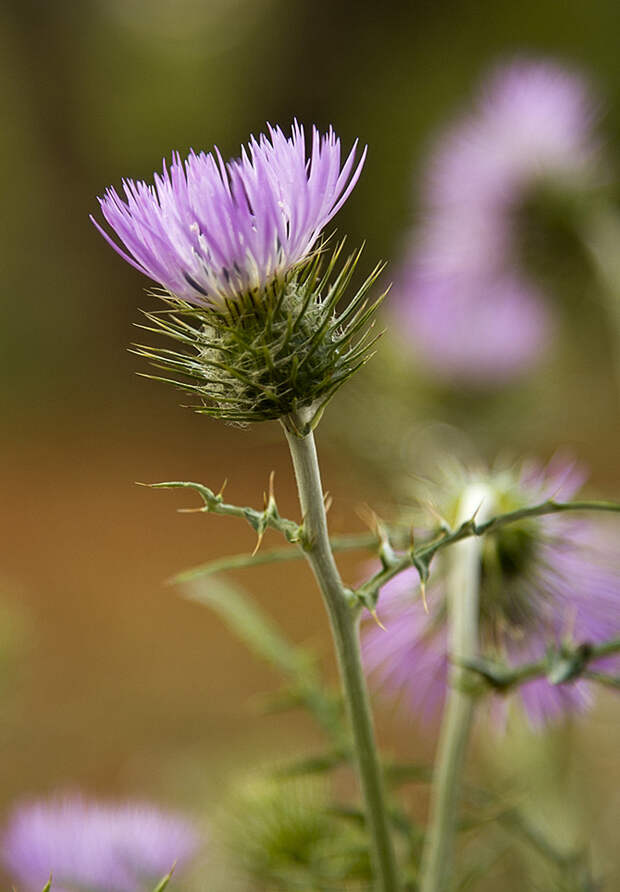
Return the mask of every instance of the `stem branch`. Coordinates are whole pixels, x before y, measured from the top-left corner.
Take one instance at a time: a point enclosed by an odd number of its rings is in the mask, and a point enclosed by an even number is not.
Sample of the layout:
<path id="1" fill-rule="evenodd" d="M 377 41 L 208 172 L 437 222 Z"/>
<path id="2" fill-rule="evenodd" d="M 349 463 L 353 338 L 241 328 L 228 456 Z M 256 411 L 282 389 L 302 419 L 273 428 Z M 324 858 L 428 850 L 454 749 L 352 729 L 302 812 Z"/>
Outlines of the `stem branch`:
<path id="1" fill-rule="evenodd" d="M 588 511 L 620 513 L 620 502 L 593 500 L 580 500 L 569 502 L 560 502 L 550 499 L 537 504 L 483 519 L 475 509 L 469 517 L 464 517 L 461 523 L 454 529 L 444 530 L 429 541 L 416 548 L 410 548 L 406 553 L 383 561 L 387 565 L 358 588 L 356 594 L 362 603 L 369 604 L 376 603 L 380 589 L 389 581 L 412 566 L 416 566 L 422 577 L 428 576 L 431 561 L 440 550 L 469 538 L 482 536 L 523 519 L 575 511 Z"/>
<path id="2" fill-rule="evenodd" d="M 549 649 L 545 657 L 540 660 L 514 667 L 491 660 L 477 659 L 465 661 L 464 665 L 468 669 L 479 674 L 492 688 L 504 692 L 537 678 L 547 677 L 551 684 L 569 683 L 581 677 L 588 678 L 616 687 L 620 686 L 620 681 L 617 677 L 603 674 L 588 668 L 590 663 L 604 657 L 620 653 L 620 638 L 616 638 L 596 644 L 585 642 L 578 644 L 564 644 L 554 650 Z"/>

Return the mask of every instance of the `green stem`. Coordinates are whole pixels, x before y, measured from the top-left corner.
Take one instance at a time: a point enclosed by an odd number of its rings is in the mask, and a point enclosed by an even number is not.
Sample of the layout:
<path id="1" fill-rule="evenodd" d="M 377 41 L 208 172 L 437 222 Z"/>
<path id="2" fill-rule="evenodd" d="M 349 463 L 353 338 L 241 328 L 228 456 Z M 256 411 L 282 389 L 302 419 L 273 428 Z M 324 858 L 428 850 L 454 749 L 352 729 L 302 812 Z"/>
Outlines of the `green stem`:
<path id="1" fill-rule="evenodd" d="M 443 892 L 450 887 L 453 871 L 453 847 L 458 815 L 462 778 L 475 706 L 473 697 L 466 690 L 467 672 L 460 663 L 478 657 L 479 591 L 482 542 L 474 538 L 457 544 L 450 550 L 447 581 L 449 605 L 449 652 L 453 660 L 450 673 L 450 685 L 443 718 L 433 778 L 429 823 L 422 860 L 420 892 Z M 475 515 L 482 524 L 491 511 L 491 497 L 487 488 L 481 485 L 471 485 L 464 492 L 461 498 L 459 522 L 463 522 Z"/>
<path id="2" fill-rule="evenodd" d="M 323 492 L 313 432 L 301 437 L 297 432 L 305 430 L 304 419 L 298 416 L 289 420 L 290 424 L 283 423 L 293 462 L 303 518 L 303 538 L 307 558 L 320 588 L 330 621 L 343 687 L 353 734 L 353 742 L 365 805 L 365 812 L 378 891 L 383 892 L 398 892 L 400 887 L 393 845 L 390 834 L 382 774 L 378 756 L 370 707 L 361 661 L 359 641 L 359 610 L 351 603 L 338 571 L 329 542 Z"/>

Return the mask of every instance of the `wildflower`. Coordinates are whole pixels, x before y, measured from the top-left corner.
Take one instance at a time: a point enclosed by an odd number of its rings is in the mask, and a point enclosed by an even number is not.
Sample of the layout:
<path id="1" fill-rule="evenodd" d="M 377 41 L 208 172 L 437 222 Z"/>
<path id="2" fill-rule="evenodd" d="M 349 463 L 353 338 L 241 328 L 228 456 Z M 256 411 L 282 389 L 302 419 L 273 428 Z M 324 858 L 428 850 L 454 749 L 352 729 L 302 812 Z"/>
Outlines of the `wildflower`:
<path id="1" fill-rule="evenodd" d="M 313 127 L 311 156 L 307 159 L 303 128 L 295 122 L 289 139 L 277 126 L 242 149 L 241 158 L 225 164 L 218 150 L 208 154 L 191 152 L 184 163 L 176 152 L 169 169 L 164 162 L 162 175 L 155 174 L 154 187 L 140 181 L 124 180 L 125 202 L 112 187 L 99 202 L 106 221 L 121 239 L 128 251 L 121 249 L 96 221 L 92 220 L 106 239 L 125 260 L 189 304 L 216 306 L 268 284 L 273 278 L 284 276 L 309 255 L 321 231 L 347 200 L 361 173 L 367 150 L 354 168 L 357 142 L 341 167 L 340 141 L 331 129 L 323 136 Z"/>
<path id="2" fill-rule="evenodd" d="M 601 527 L 591 521 L 560 514 L 518 521 L 484 537 L 482 554 L 479 622 L 481 655 L 516 666 L 543 658 L 549 645 L 558 645 L 568 638 L 578 643 L 598 643 L 616 635 L 620 626 L 620 564 Z M 382 589 L 378 612 L 387 632 L 370 623 L 365 627 L 364 646 L 365 666 L 379 685 L 394 693 L 400 693 L 414 712 L 429 719 L 442 706 L 448 682 L 449 659 L 446 629 L 446 596 L 440 554 L 431 576 L 427 614 L 417 593 L 419 579 L 413 567 L 396 577 Z M 583 480 L 576 467 L 561 460 L 544 468 L 533 464 L 483 475 L 485 484 L 492 489 L 499 512 L 515 510 L 550 498 L 571 499 Z M 546 679 L 536 679 L 519 686 L 520 697 L 531 726 L 538 727 L 567 713 L 586 709 L 592 702 L 592 685 L 584 680 L 552 686 Z M 498 718 L 505 718 L 506 700 L 495 699 L 494 710 Z M 469 471 L 458 484 L 473 482 L 481 476 Z M 441 513 L 452 521 L 450 504 Z"/>
<path id="3" fill-rule="evenodd" d="M 479 383 L 501 382 L 532 365 L 548 341 L 551 328 L 549 312 L 530 274 L 522 268 L 519 211 L 536 191 L 574 195 L 592 188 L 601 174 L 601 155 L 593 134 L 594 116 L 592 99 L 584 82 L 576 75 L 550 63 L 519 61 L 500 69 L 481 92 L 477 105 L 443 136 L 429 165 L 423 197 L 423 220 L 414 235 L 400 278 L 396 311 L 424 364 L 443 377 Z"/>
<path id="4" fill-rule="evenodd" d="M 599 148 L 593 133 L 597 110 L 588 86 L 580 76 L 551 62 L 519 60 L 500 67 L 481 89 L 475 109 L 448 133 L 431 166 L 426 198 L 431 207 L 437 208 L 472 202 L 475 207 L 483 205 L 505 207 L 520 200 L 523 188 L 529 188 L 534 180 L 549 179 L 572 183 L 576 180 L 590 181 L 600 163 Z"/>
<path id="5" fill-rule="evenodd" d="M 501 277 L 457 283 L 448 279 L 426 282 L 414 299 L 398 309 L 401 333 L 415 331 L 417 353 L 424 363 L 444 378 L 455 382 L 464 379 L 472 386 L 488 386 L 492 381 L 499 385 L 524 369 L 542 349 L 548 334 L 549 314 L 537 291 L 514 276 Z"/>
<path id="6" fill-rule="evenodd" d="M 184 817 L 160 811 L 149 805 L 136 803 L 115 806 L 86 800 L 78 796 L 69 796 L 61 799 L 25 802 L 14 809 L 2 840 L 2 859 L 8 872 L 23 888 L 24 892 L 40 892 L 51 873 L 54 879 L 53 892 L 150 892 L 157 882 L 176 864 L 176 871 L 182 871 L 197 853 L 200 841 L 197 829 Z"/>
<path id="7" fill-rule="evenodd" d="M 331 129 L 323 136 L 313 127 L 310 153 L 307 157 L 303 128 L 295 122 L 289 138 L 277 126 L 242 149 L 241 158 L 225 163 L 217 149 L 212 153 L 191 153 L 183 163 L 177 153 L 152 184 L 124 181 L 125 200 L 112 188 L 99 201 L 104 218 L 126 247 L 121 248 L 95 220 L 96 227 L 125 260 L 163 286 L 164 311 L 146 314 L 152 330 L 170 337 L 190 352 L 138 346 L 138 353 L 181 378 L 171 381 L 200 400 L 197 410 L 238 423 L 282 417 L 300 406 L 317 405 L 317 411 L 368 356 L 369 343 L 363 332 L 373 310 L 366 307 L 366 294 L 381 270 L 377 267 L 340 314 L 336 308 L 354 272 L 359 255 L 349 258 L 335 275 L 340 247 L 325 265 L 320 234 L 352 192 L 365 161 L 366 149 L 356 164 L 357 141 L 341 166 L 340 142 Z"/>

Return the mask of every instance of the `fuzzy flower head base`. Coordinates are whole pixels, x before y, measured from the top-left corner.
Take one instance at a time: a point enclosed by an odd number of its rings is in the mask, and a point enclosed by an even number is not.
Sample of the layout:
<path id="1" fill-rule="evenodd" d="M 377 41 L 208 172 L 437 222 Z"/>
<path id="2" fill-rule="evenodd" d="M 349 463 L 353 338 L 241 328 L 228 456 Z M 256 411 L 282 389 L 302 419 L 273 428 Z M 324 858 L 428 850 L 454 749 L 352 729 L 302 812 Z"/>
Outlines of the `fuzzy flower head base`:
<path id="1" fill-rule="evenodd" d="M 241 158 L 224 164 L 217 149 L 213 154 L 191 154 L 183 164 L 177 154 L 152 186 L 132 181 L 124 182 L 125 201 L 111 188 L 100 201 L 102 213 L 127 250 L 121 248 L 95 220 L 95 225 L 124 259 L 162 285 L 165 310 L 147 314 L 147 329 L 175 340 L 175 349 L 137 345 L 137 352 L 173 376 L 161 377 L 197 398 L 196 410 L 238 424 L 280 418 L 310 406 L 316 418 L 331 395 L 368 357 L 373 338 L 368 324 L 380 300 L 368 306 L 366 294 L 382 269 L 377 266 L 340 313 L 339 306 L 359 261 L 359 252 L 338 265 L 342 244 L 327 258 L 322 230 L 348 198 L 361 172 L 366 152 L 356 164 L 356 144 L 341 166 L 340 143 L 331 129 L 323 137 L 313 127 L 310 153 L 307 157 L 303 129 L 295 122 L 290 138 L 274 127 L 242 150 Z"/>
<path id="2" fill-rule="evenodd" d="M 484 536 L 481 572 L 480 627 L 481 655 L 515 666 L 543 659 L 548 646 L 557 646 L 566 640 L 596 644 L 617 635 L 620 625 L 620 564 L 605 531 L 597 523 L 568 515 L 553 515 L 548 517 L 524 519 Z M 381 590 L 378 612 L 386 631 L 369 622 L 365 627 L 364 644 L 365 667 L 382 689 L 400 696 L 400 705 L 427 719 L 438 713 L 444 700 L 449 673 L 447 634 L 447 602 L 440 555 L 433 570 L 427 596 L 430 613 L 426 613 L 419 595 L 419 578 L 414 568 L 395 577 Z M 570 464 L 559 460 L 545 468 L 533 464 L 483 475 L 485 484 L 493 490 L 499 514 L 550 499 L 570 499 L 582 483 L 582 475 Z M 592 698 L 591 684 L 583 680 L 553 686 L 547 679 L 535 679 L 520 686 L 518 695 L 533 728 L 590 705 Z M 501 725 L 505 719 L 509 698 L 495 695 L 492 710 Z M 481 476 L 463 472 L 462 480 L 452 480 L 454 495 Z M 451 505 L 444 502 L 441 514 L 451 521 Z"/>
<path id="3" fill-rule="evenodd" d="M 186 818 L 160 811 L 149 805 L 137 803 L 116 806 L 88 801 L 76 795 L 56 800 L 27 802 L 14 809 L 2 841 L 1 857 L 7 870 L 24 892 L 41 892 L 52 873 L 54 892 L 150 892 L 175 864 L 175 870 L 180 873 L 198 852 L 200 839 L 197 829 Z"/>

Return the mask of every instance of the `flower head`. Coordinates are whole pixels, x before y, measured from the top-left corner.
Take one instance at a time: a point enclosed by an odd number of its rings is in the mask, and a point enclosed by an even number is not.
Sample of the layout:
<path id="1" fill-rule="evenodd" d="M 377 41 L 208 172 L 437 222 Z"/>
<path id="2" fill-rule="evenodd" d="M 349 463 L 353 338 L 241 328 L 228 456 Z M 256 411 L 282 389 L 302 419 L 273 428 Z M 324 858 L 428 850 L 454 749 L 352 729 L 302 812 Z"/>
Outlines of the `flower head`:
<path id="1" fill-rule="evenodd" d="M 566 639 L 595 644 L 614 636 L 620 627 L 620 563 L 603 529 L 593 522 L 565 515 L 525 519 L 485 535 L 481 561 L 480 624 L 481 655 L 516 666 L 543 658 L 549 645 L 559 645 Z M 416 713 L 428 717 L 440 709 L 448 683 L 449 659 L 446 629 L 446 592 L 440 563 L 431 575 L 428 615 L 418 594 L 419 578 L 414 568 L 396 577 L 382 589 L 378 611 L 387 632 L 370 623 L 365 627 L 364 650 L 366 668 L 380 685 L 402 696 Z M 484 474 L 485 485 L 491 487 L 500 512 L 515 510 L 551 498 L 570 499 L 583 481 L 579 469 L 561 460 L 545 468 L 535 464 Z M 583 680 L 553 686 L 545 678 L 525 682 L 518 690 L 530 723 L 536 727 L 565 713 L 586 708 L 592 700 L 591 684 Z M 456 486 L 462 492 L 462 483 L 475 481 L 481 476 L 469 472 Z M 495 698 L 495 712 L 504 716 L 506 700 Z M 451 505 L 445 505 L 442 513 L 450 522 Z"/>
<path id="2" fill-rule="evenodd" d="M 322 230 L 348 199 L 361 173 L 366 154 L 355 164 L 357 142 L 341 166 L 341 143 L 331 128 L 324 136 L 313 127 L 311 152 L 307 157 L 303 127 L 294 122 L 290 138 L 278 127 L 269 127 L 269 136 L 262 134 L 241 149 L 241 158 L 225 163 L 217 149 L 212 153 L 190 153 L 184 163 L 176 152 L 168 168 L 164 161 L 162 175 L 154 174 L 154 186 L 141 181 L 124 180 L 125 200 L 111 187 L 99 201 L 104 218 L 126 247 L 124 251 L 93 218 L 93 222 L 106 239 L 126 261 L 187 303 L 202 306 L 218 305 L 269 284 L 273 279 L 286 275 L 310 254 Z"/>
<path id="3" fill-rule="evenodd" d="M 500 68 L 485 84 L 474 108 L 443 135 L 429 163 L 423 195 L 423 221 L 413 234 L 397 288 L 396 312 L 408 339 L 412 339 L 425 365 L 444 378 L 482 384 L 500 382 L 531 366 L 548 340 L 551 327 L 548 309 L 529 273 L 521 268 L 518 212 L 537 189 L 573 194 L 592 187 L 600 173 L 601 157 L 593 132 L 594 106 L 587 86 L 579 76 L 548 62 L 520 61 Z"/>
<path id="4" fill-rule="evenodd" d="M 340 141 L 331 129 L 323 136 L 313 127 L 310 154 L 306 153 L 304 129 L 295 122 L 290 138 L 274 127 L 242 149 L 241 158 L 224 164 L 219 152 L 191 154 L 183 163 L 177 153 L 152 184 L 124 181 L 125 201 L 111 188 L 100 201 L 102 213 L 126 248 L 121 248 L 95 220 L 96 227 L 125 260 L 163 286 L 164 310 L 146 314 L 150 324 L 142 327 L 175 340 L 176 349 L 136 345 L 138 353 L 175 376 L 163 378 L 198 398 L 197 411 L 240 424 L 280 418 L 310 406 L 309 423 L 319 416 L 330 395 L 369 357 L 368 323 L 378 303 L 366 306 L 366 294 L 383 267 L 376 267 L 342 312 L 337 310 L 360 256 L 352 255 L 336 270 L 341 244 L 327 262 L 318 241 L 323 228 L 349 198 L 365 161 L 366 149 L 356 164 L 357 142 L 341 165 Z"/>
<path id="5" fill-rule="evenodd" d="M 24 892 L 40 892 L 51 873 L 54 878 L 54 892 L 149 892 L 159 880 L 169 872 L 176 862 L 176 870 L 182 870 L 197 853 L 200 842 L 198 831 L 185 817 L 160 811 L 149 805 L 137 803 L 115 806 L 89 801 L 77 796 L 70 796 L 62 799 L 25 802 L 14 809 L 2 841 L 2 859 L 8 871 L 23 887 Z"/>

